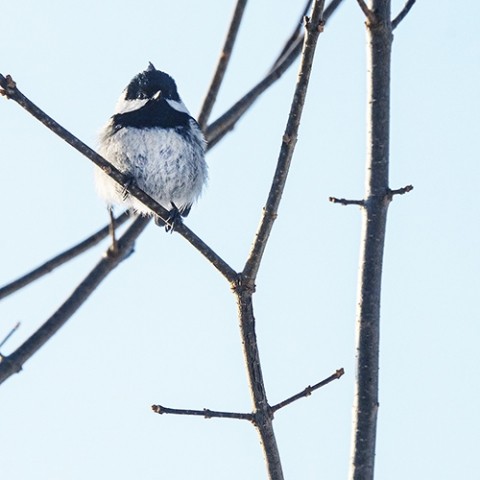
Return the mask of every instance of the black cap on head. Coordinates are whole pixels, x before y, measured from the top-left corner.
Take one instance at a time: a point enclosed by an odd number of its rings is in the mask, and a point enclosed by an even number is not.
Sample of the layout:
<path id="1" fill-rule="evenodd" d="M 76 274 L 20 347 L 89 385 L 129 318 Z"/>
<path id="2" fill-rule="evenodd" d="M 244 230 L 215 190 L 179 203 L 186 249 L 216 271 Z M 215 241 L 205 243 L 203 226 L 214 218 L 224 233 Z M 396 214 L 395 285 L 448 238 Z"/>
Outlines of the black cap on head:
<path id="1" fill-rule="evenodd" d="M 127 100 L 144 99 L 151 99 L 160 91 L 162 96 L 167 99 L 178 101 L 180 100 L 175 82 L 172 77 L 165 73 L 155 69 L 154 65 L 150 62 L 147 69 L 135 76 L 127 86 L 125 98 Z"/>

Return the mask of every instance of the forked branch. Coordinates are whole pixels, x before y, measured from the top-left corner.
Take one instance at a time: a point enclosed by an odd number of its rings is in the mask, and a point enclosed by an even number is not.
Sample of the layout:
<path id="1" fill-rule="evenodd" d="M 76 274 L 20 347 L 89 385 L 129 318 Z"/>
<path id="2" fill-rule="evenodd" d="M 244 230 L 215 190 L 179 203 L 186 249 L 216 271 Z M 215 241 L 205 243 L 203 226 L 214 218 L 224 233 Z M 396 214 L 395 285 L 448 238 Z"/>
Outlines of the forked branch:
<path id="1" fill-rule="evenodd" d="M 416 2 L 416 0 L 408 0 L 401 11 L 399 13 L 392 22 L 392 29 L 398 28 L 397 27 L 408 14 L 409 12 Z"/>
<path id="2" fill-rule="evenodd" d="M 323 14 L 324 0 L 314 2 L 311 19 L 307 19 L 305 26 L 306 33 L 299 76 L 295 89 L 285 132 L 283 136 L 275 173 L 270 191 L 261 221 L 250 253 L 242 273 L 233 289 L 236 297 L 244 355 L 253 407 L 253 413 L 256 427 L 260 436 L 268 471 L 269 479 L 274 480 L 283 480 L 283 474 L 280 456 L 273 428 L 273 411 L 269 406 L 263 377 L 256 333 L 254 312 L 252 298 L 255 288 L 255 281 L 267 242 L 275 220 L 288 174 L 289 168 L 295 147 L 299 125 L 304 104 L 317 41 L 318 37 L 324 26 Z"/>
<path id="3" fill-rule="evenodd" d="M 160 405 L 152 405 L 152 409 L 155 413 L 162 414 L 169 414 L 191 416 L 199 416 L 207 419 L 212 418 L 220 418 L 246 420 L 256 424 L 255 413 L 242 413 L 234 412 L 216 411 L 205 408 L 201 410 L 183 409 L 170 408 Z M 276 411 L 289 405 L 297 400 L 310 396 L 313 392 L 339 378 L 344 375 L 344 369 L 340 368 L 332 375 L 312 386 L 309 386 L 297 394 L 290 397 L 269 408 L 270 414 L 273 415 Z"/>

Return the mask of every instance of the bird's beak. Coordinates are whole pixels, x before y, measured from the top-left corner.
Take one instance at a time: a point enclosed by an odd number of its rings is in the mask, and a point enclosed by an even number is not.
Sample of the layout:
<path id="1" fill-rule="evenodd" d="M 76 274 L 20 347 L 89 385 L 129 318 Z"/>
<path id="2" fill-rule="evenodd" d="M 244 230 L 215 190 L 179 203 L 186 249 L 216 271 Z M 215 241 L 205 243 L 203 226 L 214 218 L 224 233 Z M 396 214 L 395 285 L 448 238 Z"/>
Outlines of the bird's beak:
<path id="1" fill-rule="evenodd" d="M 159 100 L 161 98 L 162 94 L 161 90 L 157 91 L 153 96 L 152 99 L 155 100 Z"/>

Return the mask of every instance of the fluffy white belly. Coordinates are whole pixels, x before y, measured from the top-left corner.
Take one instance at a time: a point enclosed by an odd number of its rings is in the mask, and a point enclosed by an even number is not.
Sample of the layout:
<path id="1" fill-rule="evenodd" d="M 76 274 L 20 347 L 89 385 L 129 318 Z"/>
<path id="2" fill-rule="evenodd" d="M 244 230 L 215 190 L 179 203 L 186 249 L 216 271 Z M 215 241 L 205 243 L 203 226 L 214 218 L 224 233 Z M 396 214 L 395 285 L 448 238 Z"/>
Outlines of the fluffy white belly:
<path id="1" fill-rule="evenodd" d="M 130 176 L 137 186 L 143 190 L 169 211 L 172 207 L 172 203 L 180 210 L 189 206 L 197 200 L 207 179 L 207 167 L 204 159 L 205 143 L 196 124 L 187 138 L 173 129 L 149 128 L 151 129 L 123 128 L 111 135 L 111 126 L 107 125 L 100 139 L 101 143 L 99 153 L 122 172 Z M 152 214 L 149 209 L 131 195 L 125 196 L 123 188 L 96 167 L 95 176 L 96 187 L 100 196 L 110 205 L 119 204 L 143 214 Z"/>

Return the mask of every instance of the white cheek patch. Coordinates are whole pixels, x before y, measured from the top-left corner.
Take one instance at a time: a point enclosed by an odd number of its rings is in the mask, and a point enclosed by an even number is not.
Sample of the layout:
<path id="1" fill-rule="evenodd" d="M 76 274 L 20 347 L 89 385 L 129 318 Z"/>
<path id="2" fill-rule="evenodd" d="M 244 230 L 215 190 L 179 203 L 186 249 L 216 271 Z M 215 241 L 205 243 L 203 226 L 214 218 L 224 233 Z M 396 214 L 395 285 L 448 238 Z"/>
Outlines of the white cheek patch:
<path id="1" fill-rule="evenodd" d="M 115 114 L 121 114 L 137 110 L 144 106 L 148 101 L 148 99 L 140 99 L 126 100 L 123 94 L 118 101 L 115 107 Z"/>
<path id="2" fill-rule="evenodd" d="M 177 101 L 168 99 L 165 99 L 170 106 L 174 109 L 178 111 L 178 112 L 185 113 L 190 116 L 190 113 L 186 107 L 181 100 Z"/>

